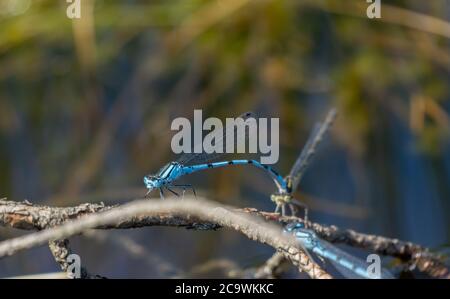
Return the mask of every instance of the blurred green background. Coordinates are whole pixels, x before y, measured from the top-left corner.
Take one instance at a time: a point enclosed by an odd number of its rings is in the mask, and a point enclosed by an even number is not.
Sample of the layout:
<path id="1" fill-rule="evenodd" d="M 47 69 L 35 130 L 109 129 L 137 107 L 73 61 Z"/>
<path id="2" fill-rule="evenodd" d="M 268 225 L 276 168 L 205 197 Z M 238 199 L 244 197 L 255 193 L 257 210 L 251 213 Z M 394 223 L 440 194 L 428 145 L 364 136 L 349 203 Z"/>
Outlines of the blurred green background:
<path id="1" fill-rule="evenodd" d="M 122 203 L 144 195 L 143 175 L 156 171 L 172 158 L 170 122 L 177 116 L 192 117 L 194 109 L 203 109 L 204 116 L 232 117 L 250 109 L 262 117 L 280 117 L 281 158 L 275 168 L 285 175 L 297 156 L 315 122 L 323 118 L 330 107 L 336 107 L 340 115 L 307 172 L 297 196 L 309 205 L 314 221 L 417 242 L 439 251 L 446 250 L 450 237 L 450 152 L 449 147 L 450 75 L 450 0 L 382 1 L 382 19 L 369 19 L 366 15 L 367 1 L 249 0 L 107 1 L 82 0 L 81 19 L 71 20 L 66 15 L 67 2 L 44 0 L 0 0 L 0 188 L 0 197 L 49 205 L 68 206 L 86 202 Z M 229 271 L 258 266 L 273 253 L 270 248 L 252 242 L 232 232 L 198 232 L 166 228 L 144 228 L 137 230 L 101 232 L 73 238 L 73 248 L 82 258 L 82 263 L 92 272 L 112 277 L 224 277 Z M 274 208 L 268 197 L 274 190 L 268 177 L 254 169 L 231 168 L 196 174 L 183 180 L 194 184 L 199 194 L 214 200 L 241 207 L 249 206 L 270 211 Z M 0 277 L 59 271 L 48 250 L 44 246 L 0 261 Z M 0 241 L 24 233 L 0 227 Z"/>

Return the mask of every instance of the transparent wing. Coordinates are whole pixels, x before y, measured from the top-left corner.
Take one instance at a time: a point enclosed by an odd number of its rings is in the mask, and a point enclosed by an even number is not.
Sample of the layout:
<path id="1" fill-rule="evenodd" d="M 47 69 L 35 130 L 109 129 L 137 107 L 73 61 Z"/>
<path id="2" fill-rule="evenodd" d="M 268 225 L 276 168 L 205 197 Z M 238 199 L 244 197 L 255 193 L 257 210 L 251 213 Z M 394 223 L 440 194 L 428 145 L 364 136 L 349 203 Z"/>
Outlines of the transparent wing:
<path id="1" fill-rule="evenodd" d="M 359 275 L 358 275 L 354 272 L 340 265 L 340 264 L 330 260 L 329 261 L 337 271 L 338 272 L 345 278 L 348 279 L 363 279 L 366 278 Z"/>
<path id="2" fill-rule="evenodd" d="M 187 153 L 182 155 L 177 161 L 181 164 L 185 165 L 194 164 L 200 164 L 209 162 L 217 159 L 226 153 L 213 153 L 209 154 L 204 152 L 201 153 Z M 215 142 L 222 141 L 225 147 L 226 136 L 234 131 L 234 148 L 236 148 L 236 144 L 239 136 L 238 135 L 237 128 L 234 126 L 228 126 L 230 127 L 225 127 L 223 131 L 219 131 L 213 135 Z M 252 112 L 247 112 L 237 117 L 243 119 L 244 121 L 248 119 L 255 118 L 256 120 L 256 114 Z M 245 134 L 244 141 L 245 139 L 246 144 L 248 139 L 248 134 Z M 198 143 L 194 147 L 198 146 Z"/>
<path id="3" fill-rule="evenodd" d="M 301 153 L 294 164 L 289 174 L 292 184 L 292 190 L 296 190 L 310 162 L 316 151 L 317 146 L 319 145 L 327 131 L 336 117 L 336 109 L 332 109 L 328 114 L 324 122 L 316 125 L 309 137 Z"/>
<path id="4" fill-rule="evenodd" d="M 367 271 L 369 264 L 363 260 L 356 257 L 342 250 L 328 242 L 320 239 L 318 240 L 319 244 L 318 249 L 313 251 L 329 261 L 344 277 L 351 279 L 371 278 Z M 380 279 L 392 279 L 393 275 L 385 269 L 381 268 L 380 275 Z"/>

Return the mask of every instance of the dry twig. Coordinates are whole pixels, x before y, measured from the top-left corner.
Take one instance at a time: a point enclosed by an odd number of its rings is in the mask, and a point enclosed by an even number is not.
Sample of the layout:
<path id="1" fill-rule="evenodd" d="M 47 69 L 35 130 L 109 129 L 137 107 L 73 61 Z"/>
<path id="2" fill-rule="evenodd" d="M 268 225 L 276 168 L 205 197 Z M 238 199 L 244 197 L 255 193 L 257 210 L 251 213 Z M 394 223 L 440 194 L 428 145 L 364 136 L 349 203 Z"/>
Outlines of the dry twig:
<path id="1" fill-rule="evenodd" d="M 396 257 L 405 262 L 416 265 L 420 271 L 437 278 L 450 278 L 450 273 L 448 268 L 437 255 L 430 253 L 428 249 L 416 244 L 374 235 L 359 233 L 352 230 L 339 229 L 335 226 L 326 226 L 310 222 L 309 227 L 315 231 L 321 238 L 333 243 L 343 243 L 350 246 L 363 248 L 384 255 Z M 115 211 L 119 208 L 128 206 L 106 206 L 102 204 L 83 204 L 75 207 L 59 208 L 33 205 L 28 202 L 16 202 L 0 200 L 0 225 L 29 230 L 42 230 L 62 224 L 70 220 L 78 219 L 89 214 L 104 214 L 102 212 Z M 216 230 L 224 226 L 238 230 L 244 228 L 241 226 L 233 227 L 234 223 L 219 221 L 215 217 L 205 218 L 203 213 L 192 212 L 188 209 L 183 211 L 175 210 L 168 210 L 163 209 L 141 214 L 139 210 L 133 215 L 122 215 L 110 221 L 91 224 L 88 228 L 111 229 L 123 229 L 150 226 L 171 226 L 202 230 Z M 280 217 L 279 214 L 263 212 L 250 208 L 245 209 L 228 209 L 228 213 L 242 215 L 247 214 L 266 219 L 268 221 L 275 221 L 284 224 L 295 221 L 303 221 L 295 217 Z M 298 265 L 303 261 L 302 255 L 295 258 L 294 262 Z M 220 208 L 219 204 L 208 204 L 208 209 Z M 140 202 L 148 207 L 156 202 L 150 201 Z M 250 238 L 255 239 L 248 231 L 240 231 Z M 202 202 L 196 201 L 194 210 L 198 208 Z M 292 260 L 293 254 L 287 254 Z M 287 255 L 285 250 L 282 255 Z M 277 261 L 281 255 L 277 255 Z"/>
<path id="2" fill-rule="evenodd" d="M 109 228 L 113 227 L 126 228 L 134 226 L 143 226 L 150 223 L 157 225 L 168 223 L 201 228 L 209 228 L 215 225 L 231 228 L 245 235 L 250 239 L 269 245 L 280 251 L 287 258 L 302 271 L 315 278 L 332 278 L 329 274 L 324 271 L 304 254 L 293 237 L 282 234 L 280 227 L 262 220 L 254 215 L 240 212 L 225 206 L 203 200 L 186 200 L 180 201 L 158 201 L 140 200 L 119 207 L 109 208 L 98 206 L 91 208 L 105 211 L 85 216 L 48 229 L 0 243 L 0 257 L 13 254 L 20 251 L 44 244 L 49 241 L 64 239 L 92 228 Z M 28 211 L 32 205 L 25 203 L 19 209 L 10 207 L 15 205 L 11 202 L 2 202 L 6 204 L 0 206 L 0 223 L 11 223 L 20 227 L 33 227 L 43 221 L 35 218 L 37 212 L 42 211 L 43 207 L 37 207 L 32 211 Z M 87 205 L 70 209 L 68 213 L 62 213 L 63 218 L 76 218 L 92 210 Z M 50 219 L 46 219 L 42 223 L 48 223 Z M 62 218 L 57 222 L 62 223 Z"/>

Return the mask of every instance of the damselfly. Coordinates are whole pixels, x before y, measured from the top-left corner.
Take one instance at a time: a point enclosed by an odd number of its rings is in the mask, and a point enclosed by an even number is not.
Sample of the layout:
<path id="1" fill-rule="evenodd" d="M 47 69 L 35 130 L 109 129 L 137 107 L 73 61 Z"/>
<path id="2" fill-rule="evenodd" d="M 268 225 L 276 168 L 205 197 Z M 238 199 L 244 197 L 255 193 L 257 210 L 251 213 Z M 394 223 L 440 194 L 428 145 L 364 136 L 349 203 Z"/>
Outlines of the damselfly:
<path id="1" fill-rule="evenodd" d="M 279 190 L 283 190 L 287 188 L 286 183 L 282 176 L 277 173 L 274 169 L 255 160 L 233 160 L 207 163 L 210 161 L 217 159 L 223 155 L 223 153 L 203 153 L 188 153 L 183 155 L 176 161 L 168 163 L 163 167 L 155 175 L 148 175 L 144 177 L 144 183 L 148 190 L 148 193 L 155 189 L 159 189 L 161 198 L 164 198 L 164 189 L 169 191 L 178 196 L 180 195 L 171 188 L 178 187 L 183 189 L 183 195 L 187 187 L 192 189 L 195 196 L 195 191 L 191 184 L 175 184 L 176 180 L 185 175 L 195 172 L 210 169 L 234 165 L 251 165 L 263 169 L 269 173 Z M 217 142 L 224 143 L 227 139 L 227 134 L 233 133 L 233 142 L 237 143 L 240 136 L 236 136 L 238 132 L 236 126 L 231 126 L 224 129 L 222 135 L 211 137 Z M 256 117 L 252 112 L 247 112 L 238 117 L 245 120 Z M 243 137 L 245 141 L 249 138 L 246 131 Z"/>
<path id="2" fill-rule="evenodd" d="M 379 265 L 376 267 L 369 267 L 369 264 L 360 259 L 355 257 L 340 249 L 328 242 L 318 237 L 314 231 L 305 228 L 304 224 L 297 222 L 286 225 L 285 232 L 294 234 L 294 235 L 299 242 L 301 247 L 332 263 L 335 267 L 343 276 L 347 278 L 390 279 L 394 278 L 390 272 Z"/>
<path id="3" fill-rule="evenodd" d="M 305 205 L 294 198 L 292 194 L 297 188 L 304 174 L 306 169 L 315 153 L 318 145 L 336 117 L 336 110 L 332 109 L 328 114 L 324 122 L 316 125 L 299 156 L 288 174 L 284 179 L 284 184 L 278 184 L 278 192 L 271 195 L 271 199 L 276 205 L 275 212 L 278 212 L 281 207 L 282 215 L 285 215 L 285 206 L 287 205 L 290 207 L 292 214 L 296 214 L 293 205 L 303 207 L 305 213 L 304 218 L 307 222 L 308 214 L 308 210 Z"/>

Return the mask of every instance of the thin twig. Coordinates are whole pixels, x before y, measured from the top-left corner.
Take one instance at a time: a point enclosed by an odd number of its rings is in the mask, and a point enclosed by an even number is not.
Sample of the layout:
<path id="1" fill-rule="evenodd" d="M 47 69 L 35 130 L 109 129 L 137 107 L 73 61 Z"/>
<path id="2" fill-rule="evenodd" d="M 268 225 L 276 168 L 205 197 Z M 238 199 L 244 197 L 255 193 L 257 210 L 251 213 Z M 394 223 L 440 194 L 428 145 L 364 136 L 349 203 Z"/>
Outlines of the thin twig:
<path id="1" fill-rule="evenodd" d="M 72 273 L 68 273 L 69 267 L 70 265 L 67 259 L 72 253 L 72 252 L 69 246 L 69 239 L 59 239 L 61 240 L 49 241 L 49 247 L 51 252 L 55 259 L 58 263 L 63 271 L 66 272 L 69 278 L 78 278 L 70 275 Z M 84 279 L 95 279 L 106 278 L 99 275 L 93 275 L 88 272 L 84 267 L 81 267 L 80 274 L 79 278 Z"/>
<path id="2" fill-rule="evenodd" d="M 254 277 L 258 279 L 270 279 L 279 278 L 280 275 L 286 267 L 287 263 L 286 259 L 280 252 L 276 252 L 260 267 L 255 271 Z"/>

